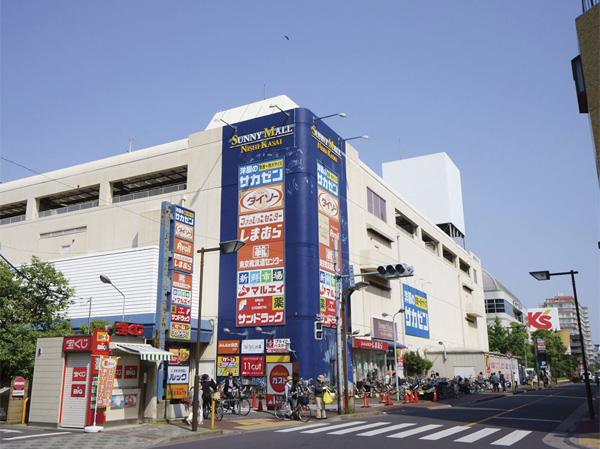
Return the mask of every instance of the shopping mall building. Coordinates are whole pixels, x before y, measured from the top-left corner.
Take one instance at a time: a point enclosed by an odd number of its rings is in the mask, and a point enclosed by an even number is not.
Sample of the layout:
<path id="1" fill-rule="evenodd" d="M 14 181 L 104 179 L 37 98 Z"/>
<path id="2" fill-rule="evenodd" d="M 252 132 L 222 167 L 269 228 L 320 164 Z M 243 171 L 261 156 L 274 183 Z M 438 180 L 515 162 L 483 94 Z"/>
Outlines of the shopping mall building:
<path id="1" fill-rule="evenodd" d="M 459 171 L 444 153 L 385 164 L 383 179 L 361 161 L 356 150 L 327 124 L 335 124 L 281 96 L 216 114 L 205 130 L 180 140 L 0 185 L 0 225 L 3 255 L 15 265 L 27 263 L 33 255 L 53 261 L 69 280 L 77 295 L 68 315 L 75 327 L 97 318 L 128 325 L 113 326 L 109 351 L 123 360 L 122 379 L 117 378 L 115 408 L 134 402 L 140 418 L 161 419 L 161 401 L 185 395 L 197 368 L 218 378 L 231 372 L 243 382 L 266 376 L 268 393 L 279 393 L 277 380 L 287 372 L 314 379 L 321 373 L 334 382 L 336 370 L 336 294 L 348 298 L 343 319 L 350 377 L 354 380 L 391 376 L 396 358 L 402 375 L 402 350 L 394 357 L 393 347 L 439 355 L 436 364 L 453 376 L 454 370 L 445 350 L 484 352 L 488 350 L 481 262 L 465 248 Z M 40 341 L 33 384 L 31 422 L 61 423 L 65 401 L 93 402 L 91 351 L 73 351 L 73 343 L 52 341 L 48 348 Z M 388 279 L 372 274 L 381 265 L 404 263 L 414 268 L 414 276 Z M 216 250 L 223 241 L 244 240 L 245 244 L 237 253 L 223 254 Z M 51 382 L 59 389 L 55 399 L 44 399 Z M 350 289 L 352 270 L 355 282 L 368 281 L 366 288 Z M 78 396 L 64 386 L 77 381 L 89 388 L 75 388 Z M 198 298 L 203 281 L 201 317 L 198 322 Z M 203 253 L 202 278 L 200 248 L 211 249 Z M 322 322 L 322 334 L 314 330 Z"/>

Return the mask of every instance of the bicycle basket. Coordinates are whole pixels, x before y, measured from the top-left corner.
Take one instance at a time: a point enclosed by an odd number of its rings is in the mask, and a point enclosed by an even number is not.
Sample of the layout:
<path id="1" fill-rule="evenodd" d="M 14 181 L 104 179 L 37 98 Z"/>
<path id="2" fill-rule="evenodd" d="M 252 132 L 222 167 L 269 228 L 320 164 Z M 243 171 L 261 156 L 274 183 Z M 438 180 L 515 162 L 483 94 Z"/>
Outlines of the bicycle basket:
<path id="1" fill-rule="evenodd" d="M 212 399 L 215 400 L 220 400 L 221 398 L 221 393 L 217 391 L 218 392 L 213 392 L 212 395 Z"/>
<path id="2" fill-rule="evenodd" d="M 300 396 L 298 400 L 299 400 L 299 404 L 303 405 L 307 405 L 309 404 L 309 400 L 308 396 Z"/>

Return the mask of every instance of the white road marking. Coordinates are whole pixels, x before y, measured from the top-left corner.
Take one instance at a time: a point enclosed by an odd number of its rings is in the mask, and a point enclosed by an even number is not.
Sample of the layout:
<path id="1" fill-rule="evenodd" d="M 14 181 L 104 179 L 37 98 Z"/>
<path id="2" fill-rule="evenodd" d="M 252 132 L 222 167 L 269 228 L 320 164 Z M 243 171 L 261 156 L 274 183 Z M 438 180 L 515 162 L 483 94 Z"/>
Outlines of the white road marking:
<path id="1" fill-rule="evenodd" d="M 387 422 L 375 422 L 377 423 L 366 424 L 361 426 L 349 428 L 344 429 L 333 432 L 328 433 L 328 434 L 333 435 L 341 435 L 357 431 L 359 431 L 367 429 L 384 425 L 389 424 L 391 423 Z"/>
<path id="2" fill-rule="evenodd" d="M 386 436 L 389 438 L 403 438 L 414 435 L 419 433 L 423 433 L 436 428 L 441 427 L 441 425 L 431 424 L 430 425 L 426 425 L 422 427 L 420 427 L 402 432 Z"/>
<path id="3" fill-rule="evenodd" d="M 0 433 L 24 433 L 21 431 L 17 430 L 1 429 L 0 428 Z"/>
<path id="4" fill-rule="evenodd" d="M 477 441 L 498 431 L 502 429 L 496 428 L 485 428 L 483 429 L 466 436 L 465 436 L 453 441 L 464 443 L 471 443 Z"/>
<path id="5" fill-rule="evenodd" d="M 401 424 L 394 425 L 381 429 L 376 429 L 371 431 L 358 434 L 356 435 L 359 436 L 372 436 L 384 433 L 389 432 L 416 425 L 416 423 L 403 423 Z"/>
<path id="6" fill-rule="evenodd" d="M 337 429 L 360 424 L 364 424 L 367 422 L 363 421 L 351 421 L 353 422 L 348 422 L 341 424 L 319 428 L 311 430 L 302 431 L 301 433 L 312 433 L 325 432 L 330 430 Z"/>
<path id="7" fill-rule="evenodd" d="M 462 426 L 457 426 L 447 429 L 443 430 L 420 438 L 420 439 L 427 440 L 438 440 L 445 437 L 467 430 L 470 427 Z"/>
<path id="8" fill-rule="evenodd" d="M 280 430 L 276 430 L 275 432 L 290 432 L 303 430 L 320 427 L 327 426 L 328 424 L 323 423 L 319 423 L 317 424 L 313 424 L 304 426 L 300 425 L 293 427 Z"/>
<path id="9" fill-rule="evenodd" d="M 520 440 L 532 432 L 530 431 L 517 430 L 512 432 L 506 436 L 496 441 L 491 443 L 492 445 L 509 446 Z"/>

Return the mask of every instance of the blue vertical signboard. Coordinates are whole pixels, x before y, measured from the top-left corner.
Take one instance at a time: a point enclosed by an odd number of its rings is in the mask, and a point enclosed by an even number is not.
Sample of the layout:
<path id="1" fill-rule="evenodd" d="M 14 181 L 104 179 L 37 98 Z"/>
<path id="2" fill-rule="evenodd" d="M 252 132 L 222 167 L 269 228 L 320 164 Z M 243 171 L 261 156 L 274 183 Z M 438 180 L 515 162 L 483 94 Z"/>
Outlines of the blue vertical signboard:
<path id="1" fill-rule="evenodd" d="M 169 271 L 171 280 L 170 299 L 167 309 L 168 323 L 168 338 L 182 340 L 190 340 L 191 336 L 192 277 L 193 273 L 195 212 L 172 204 L 171 211 L 172 217 L 169 244 L 171 256 L 169 266 Z"/>
<path id="2" fill-rule="evenodd" d="M 289 341 L 302 375 L 308 377 L 317 372 L 328 373 L 334 353 L 327 339 L 319 340 L 306 337 L 313 334 L 315 315 L 323 316 L 327 324 L 332 324 L 335 317 L 334 303 L 333 242 L 336 237 L 339 241 L 340 273 L 347 273 L 347 259 L 348 255 L 345 162 L 339 136 L 320 120 L 315 123 L 315 115 L 307 109 L 297 108 L 237 123 L 223 129 L 223 148 L 221 204 L 221 241 L 239 239 L 246 243 L 235 256 L 220 259 L 218 340 L 227 338 L 223 328 L 238 328 L 238 332 L 249 331 L 249 338 L 262 337 L 254 331 L 256 325 L 273 334 L 274 338 Z"/>
<path id="3" fill-rule="evenodd" d="M 429 339 L 429 320 L 427 294 L 406 284 L 403 284 L 403 288 L 405 315 L 405 334 Z"/>

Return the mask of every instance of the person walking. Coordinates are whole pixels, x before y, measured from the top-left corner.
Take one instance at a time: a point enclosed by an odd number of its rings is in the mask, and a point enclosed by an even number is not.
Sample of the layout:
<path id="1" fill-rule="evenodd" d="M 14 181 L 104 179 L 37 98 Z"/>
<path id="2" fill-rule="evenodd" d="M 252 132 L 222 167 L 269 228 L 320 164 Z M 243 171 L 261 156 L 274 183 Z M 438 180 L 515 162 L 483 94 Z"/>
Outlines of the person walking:
<path id="1" fill-rule="evenodd" d="M 325 377 L 320 374 L 315 382 L 315 388 L 316 410 L 316 419 L 327 419 L 326 414 L 325 404 L 323 400 L 325 389 Z"/>
<path id="2" fill-rule="evenodd" d="M 214 380 L 210 378 L 209 374 L 203 374 L 201 379 L 202 397 L 203 409 L 206 410 L 208 409 L 212 401 L 212 393 L 217 390 L 217 386 Z"/>
<path id="3" fill-rule="evenodd" d="M 295 401 L 293 397 L 295 389 L 295 385 L 292 384 L 293 379 L 291 375 L 286 378 L 286 382 L 284 386 L 284 399 L 288 402 L 290 409 L 290 413 L 294 410 L 295 406 Z M 289 418 L 293 417 L 290 414 Z"/>
<path id="4" fill-rule="evenodd" d="M 506 379 L 504 375 L 500 370 L 499 373 L 499 377 L 500 385 L 502 386 L 503 392 L 506 392 Z"/>
<path id="5" fill-rule="evenodd" d="M 499 379 L 495 372 L 493 372 L 490 378 L 490 382 L 492 383 L 492 388 L 493 392 L 499 392 Z"/>
<path id="6" fill-rule="evenodd" d="M 190 401 L 190 412 L 188 416 L 185 421 L 188 425 L 192 425 L 193 415 L 193 408 L 194 388 L 192 387 L 189 392 L 188 396 Z M 203 405 L 202 392 L 200 391 L 198 395 L 198 413 L 197 420 L 198 424 L 203 424 Z"/>

